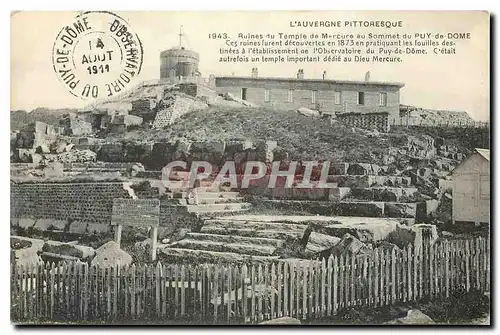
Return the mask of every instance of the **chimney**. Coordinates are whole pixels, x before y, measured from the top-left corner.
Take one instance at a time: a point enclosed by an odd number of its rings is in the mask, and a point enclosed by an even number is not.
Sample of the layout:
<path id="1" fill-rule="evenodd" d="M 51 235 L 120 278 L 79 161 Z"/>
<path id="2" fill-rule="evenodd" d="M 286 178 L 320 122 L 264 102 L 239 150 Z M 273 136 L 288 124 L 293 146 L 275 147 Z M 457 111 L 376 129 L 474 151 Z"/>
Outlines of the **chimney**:
<path id="1" fill-rule="evenodd" d="M 365 74 L 365 80 L 366 82 L 370 81 L 370 71 L 367 71 Z"/>
<path id="2" fill-rule="evenodd" d="M 323 73 L 322 77 L 324 81 L 327 77 L 327 74 L 326 69 Z"/>
<path id="3" fill-rule="evenodd" d="M 297 73 L 297 79 L 304 79 L 304 71 L 303 69 L 299 69 Z"/>
<path id="4" fill-rule="evenodd" d="M 258 68 L 252 68 L 251 77 L 253 78 L 257 78 L 258 76 Z"/>

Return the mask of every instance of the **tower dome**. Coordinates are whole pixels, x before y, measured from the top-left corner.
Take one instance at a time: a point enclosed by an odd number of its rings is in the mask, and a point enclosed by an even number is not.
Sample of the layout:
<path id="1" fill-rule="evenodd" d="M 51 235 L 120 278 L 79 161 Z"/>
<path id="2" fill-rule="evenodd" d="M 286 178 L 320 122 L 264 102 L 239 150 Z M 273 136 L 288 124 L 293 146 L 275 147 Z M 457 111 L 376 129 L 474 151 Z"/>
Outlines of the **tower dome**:
<path id="1" fill-rule="evenodd" d="M 160 52 L 160 78 L 174 78 L 179 76 L 186 77 L 199 76 L 200 74 L 198 69 L 199 61 L 199 53 L 185 49 L 182 45 L 182 39 L 183 35 L 181 26 L 179 34 L 179 47 L 176 47 Z"/>
<path id="2" fill-rule="evenodd" d="M 199 75 L 198 64 L 199 66 L 199 53 L 180 47 L 178 48 L 173 48 L 165 50 L 160 53 L 160 78 L 165 78 L 181 76 L 186 77 L 195 76 Z"/>

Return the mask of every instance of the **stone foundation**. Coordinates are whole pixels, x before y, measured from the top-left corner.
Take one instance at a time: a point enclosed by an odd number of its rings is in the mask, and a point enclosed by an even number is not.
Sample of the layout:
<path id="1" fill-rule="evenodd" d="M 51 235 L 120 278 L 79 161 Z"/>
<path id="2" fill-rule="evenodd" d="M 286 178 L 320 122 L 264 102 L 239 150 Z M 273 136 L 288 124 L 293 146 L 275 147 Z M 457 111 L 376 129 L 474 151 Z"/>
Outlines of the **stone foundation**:
<path id="1" fill-rule="evenodd" d="M 370 130 L 376 130 L 380 132 L 388 132 L 390 127 L 389 124 L 389 113 L 371 113 L 367 114 L 353 113 L 344 113 L 342 114 L 337 114 L 337 119 L 342 122 L 348 126 L 360 128 Z"/>

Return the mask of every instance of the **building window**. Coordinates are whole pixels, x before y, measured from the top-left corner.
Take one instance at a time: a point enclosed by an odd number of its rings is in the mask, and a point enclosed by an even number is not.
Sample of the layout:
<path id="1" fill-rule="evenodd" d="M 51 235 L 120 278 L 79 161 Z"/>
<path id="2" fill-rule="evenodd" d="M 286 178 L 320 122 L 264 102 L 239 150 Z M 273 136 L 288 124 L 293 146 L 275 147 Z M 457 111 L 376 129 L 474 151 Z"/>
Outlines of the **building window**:
<path id="1" fill-rule="evenodd" d="M 340 105 L 341 103 L 341 91 L 335 91 L 334 94 L 334 101 L 335 105 Z"/>
<path id="2" fill-rule="evenodd" d="M 317 91 L 311 91 L 311 103 L 314 104 L 316 103 L 316 97 Z"/>
<path id="3" fill-rule="evenodd" d="M 365 103 L 365 93 L 363 92 L 358 92 L 358 105 L 364 105 Z"/>
<path id="4" fill-rule="evenodd" d="M 381 92 L 379 96 L 379 105 L 382 106 L 387 106 L 387 93 L 383 92 Z"/>
<path id="5" fill-rule="evenodd" d="M 289 103 L 293 102 L 293 90 L 290 89 L 288 92 L 288 102 L 291 102 Z"/>
<path id="6" fill-rule="evenodd" d="M 265 89 L 265 96 L 264 98 L 265 102 L 269 102 L 270 100 L 270 91 L 269 89 Z"/>

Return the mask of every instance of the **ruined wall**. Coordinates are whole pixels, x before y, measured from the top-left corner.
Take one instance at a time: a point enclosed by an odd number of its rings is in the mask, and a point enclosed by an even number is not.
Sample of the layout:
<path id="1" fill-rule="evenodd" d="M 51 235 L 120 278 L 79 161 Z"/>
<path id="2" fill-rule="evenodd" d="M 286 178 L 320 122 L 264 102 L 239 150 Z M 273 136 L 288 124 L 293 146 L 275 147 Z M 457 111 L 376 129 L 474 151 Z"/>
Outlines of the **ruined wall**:
<path id="1" fill-rule="evenodd" d="M 123 189 L 123 183 L 26 183 L 22 184 L 11 184 L 11 217 L 16 218 L 46 218 L 79 220 L 89 222 L 106 223 L 110 223 L 113 202 L 113 198 L 126 198 L 130 197 L 127 191 Z"/>
<path id="2" fill-rule="evenodd" d="M 190 98 L 178 96 L 168 107 L 162 110 L 157 112 L 156 117 L 153 123 L 153 128 L 162 128 L 171 124 L 178 118 L 187 113 L 207 108 L 209 106 L 207 104 Z"/>
<path id="3" fill-rule="evenodd" d="M 376 130 L 380 132 L 389 132 L 389 113 L 376 113 L 366 114 L 348 113 L 345 114 L 338 114 L 337 119 L 342 122 L 348 126 L 366 129 L 369 130 Z"/>

